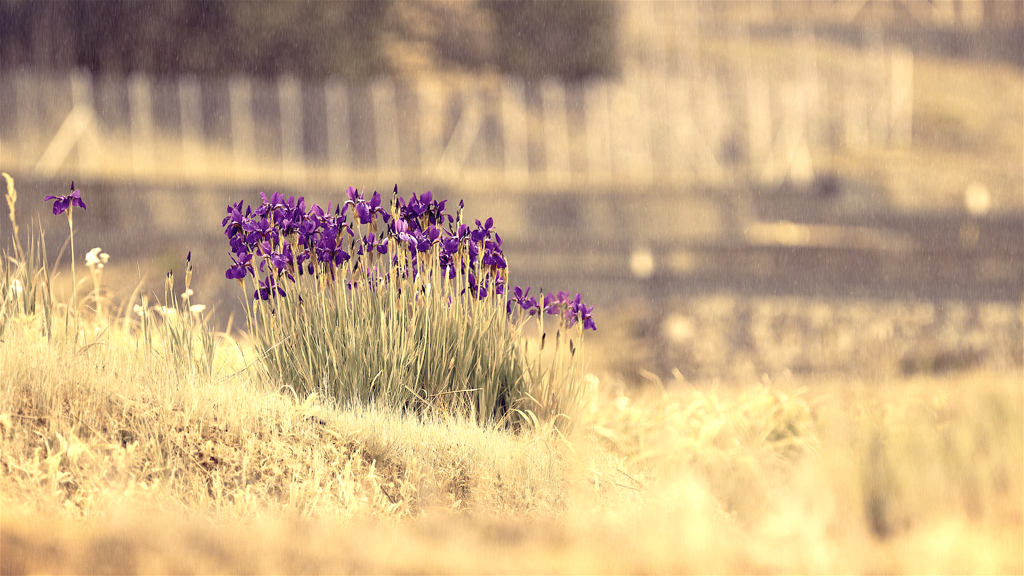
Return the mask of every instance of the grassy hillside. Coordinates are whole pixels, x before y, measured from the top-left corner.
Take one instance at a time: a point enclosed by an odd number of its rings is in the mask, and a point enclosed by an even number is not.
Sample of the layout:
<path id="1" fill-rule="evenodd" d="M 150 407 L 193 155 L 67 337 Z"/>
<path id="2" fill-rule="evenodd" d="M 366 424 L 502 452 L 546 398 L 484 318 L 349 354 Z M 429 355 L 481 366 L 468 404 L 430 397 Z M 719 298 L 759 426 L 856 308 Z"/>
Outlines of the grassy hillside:
<path id="1" fill-rule="evenodd" d="M 187 374 L 175 368 L 158 340 L 148 353 L 137 332 L 114 326 L 95 334 L 84 347 L 46 341 L 34 317 L 9 324 L 0 351 L 0 417 L 3 572 L 424 572 L 809 572 L 1021 572 L 1022 527 L 1022 374 L 1015 371 L 862 383 L 837 379 L 712 388 L 676 382 L 643 393 L 627 390 L 606 377 L 587 375 L 587 400 L 573 433 L 566 436 L 547 424 L 517 433 L 457 417 L 405 415 L 379 408 L 340 408 L 320 396 L 293 397 L 244 367 L 252 355 L 247 345 L 220 338 L 213 375 Z"/>
<path id="2" fill-rule="evenodd" d="M 491 241 L 492 221 L 437 230 L 445 206 L 425 196 L 395 203 L 390 218 L 378 223 L 379 201 L 348 192 L 358 219 L 330 218 L 274 195 L 250 215 L 239 202 L 224 220 L 234 257 L 227 275 L 253 291 L 243 338 L 213 332 L 203 306 L 192 303 L 190 254 L 180 301 L 170 275 L 162 301 L 137 289 L 117 307 L 102 280 L 107 254 L 91 250 L 69 276 L 79 289 L 66 298 L 53 288 L 68 271 L 46 261 L 42 238 L 18 235 L 14 183 L 8 179 L 7 199 L 16 240 L 0 267 L 0 573 L 411 572 L 1021 572 L 1024 485 L 1024 392 L 1013 350 L 953 376 L 897 379 L 880 367 L 873 380 L 810 375 L 693 386 L 683 378 L 632 388 L 612 372 L 585 373 L 587 353 L 607 361 L 624 353 L 625 337 L 583 352 L 584 328 L 596 329 L 589 307 L 561 292 L 536 299 L 509 287 L 499 241 Z M 53 199 L 54 214 L 85 217 L 86 202 L 77 190 Z M 535 333 L 523 329 L 552 314 Z"/>

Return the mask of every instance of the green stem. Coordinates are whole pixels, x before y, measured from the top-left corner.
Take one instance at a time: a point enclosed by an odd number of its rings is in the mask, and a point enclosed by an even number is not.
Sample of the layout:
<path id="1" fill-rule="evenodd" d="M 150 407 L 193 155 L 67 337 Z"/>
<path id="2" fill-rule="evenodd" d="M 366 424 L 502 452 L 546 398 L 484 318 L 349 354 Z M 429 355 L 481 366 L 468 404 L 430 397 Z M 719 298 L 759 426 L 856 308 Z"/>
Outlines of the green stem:
<path id="1" fill-rule="evenodd" d="M 78 325 L 77 318 L 77 284 L 75 262 L 75 256 L 73 230 L 73 206 L 69 206 L 67 211 L 68 217 L 70 235 L 71 249 L 71 263 L 73 280 L 72 293 L 72 307 L 74 308 L 76 320 L 75 327 L 75 338 L 77 342 Z"/>

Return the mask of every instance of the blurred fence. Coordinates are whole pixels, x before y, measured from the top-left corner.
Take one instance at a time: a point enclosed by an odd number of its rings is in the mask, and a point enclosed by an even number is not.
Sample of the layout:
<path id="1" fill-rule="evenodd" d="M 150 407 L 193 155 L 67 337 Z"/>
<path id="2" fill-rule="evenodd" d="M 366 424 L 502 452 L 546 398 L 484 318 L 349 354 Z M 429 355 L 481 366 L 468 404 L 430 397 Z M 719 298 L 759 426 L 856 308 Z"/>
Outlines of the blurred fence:
<path id="1" fill-rule="evenodd" d="M 712 28 L 686 12 L 689 3 L 637 3 L 629 17 L 650 20 L 638 24 L 620 78 L 578 82 L 436 72 L 413 78 L 382 78 L 363 84 L 241 77 L 207 78 L 93 77 L 82 72 L 58 77 L 25 70 L 0 70 L 0 168 L 26 184 L 36 180 L 55 192 L 71 179 L 90 183 L 90 214 L 105 223 L 99 231 L 80 230 L 81 241 L 105 247 L 136 238 L 122 249 L 148 255 L 179 249 L 185 237 L 197 261 L 209 262 L 209 293 L 219 290 L 226 261 L 218 224 L 226 202 L 274 189 L 300 194 L 316 190 L 320 204 L 349 186 L 387 191 L 398 182 L 405 193 L 428 190 L 467 197 L 469 217 L 497 217 L 518 282 L 547 287 L 572 287 L 606 303 L 639 297 L 661 302 L 681 293 L 730 291 L 739 293 L 1019 301 L 1024 287 L 1024 232 L 1018 215 L 949 214 L 941 218 L 888 214 L 886 205 L 846 210 L 844 202 L 830 203 L 828 164 L 839 156 L 909 148 L 913 143 L 914 56 L 905 46 L 887 45 L 869 29 L 855 45 L 821 41 L 807 28 L 755 39 L 746 25 L 727 24 Z M 744 193 L 785 183 L 808 184 L 822 176 L 820 194 L 808 195 L 783 186 L 769 195 Z M 872 206 L 873 194 L 850 187 L 850 202 Z"/>
<path id="2" fill-rule="evenodd" d="M 799 56 L 780 68 L 751 52 L 748 35 L 736 34 L 730 58 L 718 62 L 680 48 L 669 66 L 656 58 L 643 66 L 627 64 L 621 78 L 571 82 L 555 79 L 527 80 L 501 76 L 431 75 L 414 79 L 382 78 L 367 84 L 301 81 L 290 76 L 271 80 L 246 77 L 208 78 L 93 77 L 83 72 L 54 77 L 29 70 L 0 71 L 0 163 L 6 171 L 49 177 L 65 174 L 97 180 L 210 185 L 271 185 L 301 189 L 308 185 L 359 185 L 427 181 L 438 187 L 485 184 L 494 189 L 568 189 L 651 184 L 810 181 L 823 156 L 844 148 L 902 148 L 912 144 L 913 55 L 904 48 L 876 43 L 844 60 L 840 69 L 818 69 L 814 35 L 807 32 L 782 41 Z"/>

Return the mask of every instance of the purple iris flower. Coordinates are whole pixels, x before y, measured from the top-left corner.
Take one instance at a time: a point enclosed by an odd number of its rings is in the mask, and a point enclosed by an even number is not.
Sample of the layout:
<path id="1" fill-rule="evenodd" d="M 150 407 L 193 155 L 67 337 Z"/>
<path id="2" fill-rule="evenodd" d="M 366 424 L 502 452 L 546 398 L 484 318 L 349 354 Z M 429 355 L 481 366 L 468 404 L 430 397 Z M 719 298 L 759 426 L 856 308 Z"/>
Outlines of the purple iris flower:
<path id="1" fill-rule="evenodd" d="M 290 268 L 293 266 L 294 258 L 290 245 L 287 240 L 284 241 L 282 251 L 270 254 L 270 260 L 272 265 L 279 270 L 283 270 L 286 268 Z"/>
<path id="2" fill-rule="evenodd" d="M 568 308 L 570 301 L 568 292 L 560 291 L 557 294 L 553 293 L 549 293 L 544 296 L 544 301 L 543 306 L 546 313 L 550 315 L 563 315 L 564 311 Z"/>
<path id="3" fill-rule="evenodd" d="M 235 254 L 240 254 L 247 253 L 249 249 L 248 245 L 244 241 L 243 234 L 239 234 L 229 239 L 229 244 L 231 251 Z"/>
<path id="4" fill-rule="evenodd" d="M 579 319 L 579 309 L 581 305 L 581 295 L 577 294 L 575 298 L 571 300 L 567 298 L 567 302 L 562 311 L 562 316 L 567 329 L 573 327 Z"/>
<path id="5" fill-rule="evenodd" d="M 240 280 L 245 277 L 246 273 L 247 273 L 245 267 L 233 266 L 227 269 L 225 276 L 228 279 L 235 279 Z"/>
<path id="6" fill-rule="evenodd" d="M 306 216 L 304 208 L 304 198 L 300 197 L 298 206 L 296 206 L 293 195 L 289 200 L 287 207 L 274 213 L 274 221 L 281 233 L 286 236 L 289 236 L 297 231 L 301 223 L 305 220 Z"/>
<path id="7" fill-rule="evenodd" d="M 244 201 L 239 201 L 238 203 L 227 207 L 227 215 L 222 221 L 222 225 L 225 229 L 225 234 L 230 238 L 234 238 L 238 233 L 242 231 L 244 225 L 251 213 L 251 208 L 245 208 L 245 214 L 242 213 Z"/>
<path id="8" fill-rule="evenodd" d="M 229 279 L 235 279 L 239 280 L 243 279 L 248 271 L 251 271 L 251 265 L 252 255 L 248 253 L 242 253 L 233 261 L 233 265 L 227 270 L 225 276 Z"/>
<path id="9" fill-rule="evenodd" d="M 485 245 L 484 255 L 481 261 L 485 265 L 492 266 L 499 269 L 505 269 L 507 266 L 506 261 L 500 249 L 500 243 L 488 240 Z"/>
<path id="10" fill-rule="evenodd" d="M 349 186 L 346 190 L 346 195 L 350 199 L 344 203 L 347 205 L 355 205 L 364 201 L 362 194 L 358 192 L 358 191 L 355 187 Z"/>
<path id="11" fill-rule="evenodd" d="M 517 304 L 520 308 L 531 316 L 536 314 L 541 310 L 535 298 L 529 296 L 530 286 L 524 292 L 521 287 L 517 286 L 513 290 L 513 296 L 508 301 L 506 306 L 507 313 L 511 314 L 513 304 Z"/>
<path id="12" fill-rule="evenodd" d="M 313 218 L 307 218 L 302 220 L 297 229 L 298 237 L 298 244 L 307 248 L 315 245 L 316 239 L 316 234 L 319 228 L 319 226 Z"/>
<path id="13" fill-rule="evenodd" d="M 322 238 L 317 246 L 317 256 L 319 261 L 324 264 L 330 265 L 332 269 L 336 266 L 339 266 L 350 258 L 350 255 L 341 248 L 337 241 L 338 234 L 335 228 L 325 230 Z"/>
<path id="14" fill-rule="evenodd" d="M 471 238 L 474 243 L 480 243 L 485 239 L 490 238 L 493 227 L 493 218 L 488 218 L 485 223 L 481 224 L 480 220 L 476 220 L 477 229 L 471 233 Z"/>
<path id="15" fill-rule="evenodd" d="M 61 214 L 74 205 L 86 210 L 86 205 L 81 198 L 80 190 L 76 190 L 74 186 L 74 182 L 71 183 L 71 193 L 63 196 L 57 196 L 49 195 L 44 198 L 44 201 L 56 200 L 52 208 L 54 216 Z"/>
<path id="16" fill-rule="evenodd" d="M 302 276 L 303 275 L 304 263 L 310 259 L 310 252 L 304 249 L 296 258 L 296 264 L 298 268 L 299 275 Z M 309 274 L 314 274 L 314 268 L 311 262 L 308 266 L 308 270 Z"/>
<path id="17" fill-rule="evenodd" d="M 416 238 L 410 233 L 408 224 L 405 220 L 395 219 L 391 225 L 392 232 L 393 236 L 397 237 L 400 241 L 407 243 L 411 246 L 415 246 L 416 242 Z"/>
<path id="18" fill-rule="evenodd" d="M 487 294 L 486 284 L 478 284 L 475 274 L 471 272 L 468 276 L 468 284 L 472 295 L 479 300 L 485 298 Z"/>
<path id="19" fill-rule="evenodd" d="M 274 276 L 268 276 L 260 282 L 259 287 L 254 293 L 253 299 L 269 300 L 275 290 L 280 297 L 285 297 L 286 295 L 285 291 L 276 283 Z"/>
<path id="20" fill-rule="evenodd" d="M 449 258 L 455 255 L 458 251 L 461 244 L 459 238 L 451 236 L 447 236 L 441 240 L 442 255 Z"/>
<path id="21" fill-rule="evenodd" d="M 375 191 L 369 202 L 360 202 L 356 204 L 356 212 L 361 224 L 369 224 L 372 220 L 375 214 L 383 212 L 383 209 L 380 208 L 381 200 L 380 193 Z"/>
<path id="22" fill-rule="evenodd" d="M 368 251 L 376 250 L 380 254 L 387 254 L 387 241 L 383 234 L 378 239 L 377 235 L 373 233 L 368 233 L 363 239 L 363 243 Z M 360 249 L 360 254 L 362 254 L 362 250 Z"/>
<path id="23" fill-rule="evenodd" d="M 287 209 L 289 204 L 281 193 L 274 191 L 269 200 L 263 191 L 259 193 L 263 202 L 261 206 L 256 210 L 256 215 L 261 217 L 270 214 L 272 218 L 276 219 L 277 211 Z M 289 198 L 291 205 L 294 208 L 294 197 Z"/>
<path id="24" fill-rule="evenodd" d="M 266 217 L 262 217 L 258 220 L 250 220 L 243 224 L 243 230 L 247 232 L 246 241 L 249 245 L 257 245 L 267 240 L 272 237 L 276 237 L 272 230 L 272 226 Z"/>
<path id="25" fill-rule="evenodd" d="M 428 252 L 437 241 L 440 235 L 440 231 L 435 226 L 430 226 L 424 231 L 417 231 L 414 235 L 417 241 L 416 250 L 422 253 Z"/>
<path id="26" fill-rule="evenodd" d="M 596 331 L 596 325 L 592 316 L 593 307 L 581 304 L 578 314 L 583 324 L 584 330 L 588 329 L 591 330 Z"/>

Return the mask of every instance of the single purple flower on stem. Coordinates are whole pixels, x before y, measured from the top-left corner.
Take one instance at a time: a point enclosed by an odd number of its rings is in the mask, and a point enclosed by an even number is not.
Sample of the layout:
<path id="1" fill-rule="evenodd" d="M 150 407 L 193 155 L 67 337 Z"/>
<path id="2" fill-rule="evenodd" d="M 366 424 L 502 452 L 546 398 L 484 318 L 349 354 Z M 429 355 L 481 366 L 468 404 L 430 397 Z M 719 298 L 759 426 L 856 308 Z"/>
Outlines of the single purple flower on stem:
<path id="1" fill-rule="evenodd" d="M 250 220 L 243 224 L 243 230 L 248 233 L 246 237 L 246 242 L 250 245 L 256 246 L 262 242 L 277 238 L 276 232 L 266 217 L 262 217 L 257 221 Z"/>
<path id="2" fill-rule="evenodd" d="M 336 229 L 329 228 L 324 231 L 323 237 L 317 245 L 317 258 L 323 264 L 328 266 L 331 270 L 349 260 L 350 255 L 344 251 L 337 241 L 338 233 Z"/>
<path id="3" fill-rule="evenodd" d="M 540 310 L 539 306 L 535 298 L 529 296 L 530 286 L 524 292 L 521 287 L 517 286 L 513 289 L 513 296 L 508 300 L 507 307 L 507 313 L 511 314 L 513 304 L 518 304 L 522 310 L 532 316 L 538 313 Z"/>
<path id="4" fill-rule="evenodd" d="M 233 264 L 225 273 L 226 278 L 239 280 L 243 279 L 248 271 L 251 271 L 252 264 L 251 266 L 252 255 L 248 253 L 244 253 L 238 256 L 237 260 L 233 261 Z"/>
<path id="5" fill-rule="evenodd" d="M 437 242 L 441 232 L 435 226 L 430 226 L 424 231 L 417 231 L 414 235 L 416 238 L 416 251 L 423 253 L 428 252 L 431 248 Z"/>
<path id="6" fill-rule="evenodd" d="M 241 254 L 245 253 L 249 251 L 249 247 L 244 240 L 243 235 L 239 234 L 229 239 L 229 245 L 231 249 L 234 254 Z"/>
<path id="7" fill-rule="evenodd" d="M 285 297 L 286 295 L 285 291 L 276 283 L 274 276 L 268 276 L 260 282 L 259 287 L 254 293 L 253 297 L 254 299 L 269 300 L 275 291 L 281 297 Z"/>
<path id="8" fill-rule="evenodd" d="M 480 220 L 476 220 L 477 229 L 471 233 L 471 237 L 474 243 L 479 243 L 486 239 L 490 238 L 493 228 L 493 218 L 488 218 L 485 223 L 481 224 Z"/>
<path id="9" fill-rule="evenodd" d="M 506 261 L 501 251 L 499 242 L 488 240 L 485 245 L 484 254 L 481 261 L 485 265 L 494 267 L 496 269 L 505 269 L 507 266 Z"/>
<path id="10" fill-rule="evenodd" d="M 53 214 L 58 215 L 63 213 L 71 207 L 76 206 L 86 209 L 86 205 L 81 198 L 80 190 L 75 189 L 73 181 L 71 187 L 71 193 L 63 196 L 57 196 L 49 195 L 44 198 L 44 201 L 56 200 L 53 206 Z"/>
<path id="11" fill-rule="evenodd" d="M 568 292 L 560 291 L 556 294 L 554 293 L 548 293 L 544 298 L 544 308 L 546 313 L 550 315 L 563 315 L 570 304 L 571 300 Z"/>
<path id="12" fill-rule="evenodd" d="M 363 239 L 363 243 L 368 251 L 376 250 L 380 254 L 387 254 L 387 239 L 385 235 L 381 234 L 380 237 L 373 233 L 368 233 Z M 360 254 L 362 254 L 362 248 L 360 248 Z"/>
<path id="13" fill-rule="evenodd" d="M 562 311 L 563 320 L 567 329 L 573 327 L 579 319 L 579 309 L 582 304 L 581 301 L 581 295 L 577 294 L 574 300 L 568 300 Z"/>
<path id="14" fill-rule="evenodd" d="M 593 307 L 591 306 L 581 305 L 580 313 L 580 318 L 583 323 L 584 330 L 588 329 L 596 331 L 596 325 L 594 322 L 592 315 Z"/>
<path id="15" fill-rule="evenodd" d="M 234 238 L 237 233 L 243 230 L 243 227 L 251 214 L 251 208 L 246 208 L 244 216 L 242 212 L 244 201 L 239 201 L 238 203 L 227 207 L 227 215 L 222 221 L 222 225 L 225 229 L 225 234 L 230 238 Z"/>
<path id="16" fill-rule="evenodd" d="M 404 220 L 396 219 L 392 222 L 391 227 L 392 235 L 401 241 L 413 247 L 416 245 L 417 241 L 415 237 L 410 232 L 408 223 Z"/>
<path id="17" fill-rule="evenodd" d="M 280 271 L 286 268 L 291 269 L 294 264 L 294 260 L 292 251 L 290 245 L 287 240 L 283 244 L 283 248 L 281 252 L 270 254 L 270 261 L 273 266 Z"/>
<path id="18" fill-rule="evenodd" d="M 358 192 L 358 191 L 355 187 L 349 186 L 346 191 L 346 195 L 350 199 L 344 203 L 347 205 L 355 205 L 364 201 L 362 194 Z"/>
<path id="19" fill-rule="evenodd" d="M 461 244 L 459 238 L 452 236 L 446 236 L 441 240 L 442 256 L 450 259 L 453 256 L 458 252 Z"/>
<path id="20" fill-rule="evenodd" d="M 263 191 L 259 193 L 263 202 L 256 212 L 256 216 L 264 216 L 270 214 L 274 218 L 278 210 L 284 209 L 288 209 L 288 204 L 281 193 L 274 191 L 269 200 Z M 290 198 L 292 207 L 294 207 L 294 197 Z"/>

